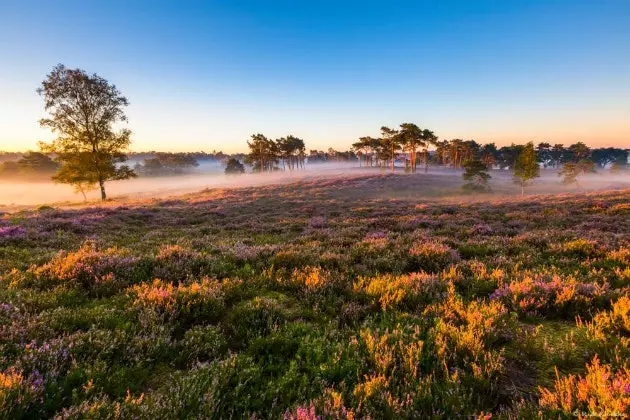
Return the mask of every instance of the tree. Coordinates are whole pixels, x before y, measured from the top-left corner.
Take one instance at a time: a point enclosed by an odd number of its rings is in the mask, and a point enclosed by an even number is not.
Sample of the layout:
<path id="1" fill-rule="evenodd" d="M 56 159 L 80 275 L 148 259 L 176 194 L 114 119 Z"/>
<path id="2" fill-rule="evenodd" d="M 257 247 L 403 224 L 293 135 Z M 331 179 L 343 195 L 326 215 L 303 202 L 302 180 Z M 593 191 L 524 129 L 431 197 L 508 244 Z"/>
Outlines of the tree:
<path id="1" fill-rule="evenodd" d="M 423 158 L 425 169 L 425 173 L 428 173 L 428 148 L 432 145 L 437 147 L 438 143 L 438 138 L 433 131 L 426 129 L 422 129 L 422 140 L 424 144 L 423 154 Z"/>
<path id="2" fill-rule="evenodd" d="M 493 166 L 497 162 L 497 158 L 499 155 L 498 150 L 495 143 L 484 144 L 480 149 L 481 159 L 484 164 L 489 168 Z"/>
<path id="3" fill-rule="evenodd" d="M 446 165 L 451 162 L 450 157 L 450 142 L 447 140 L 443 140 L 436 143 L 436 152 L 434 157 L 437 164 Z"/>
<path id="4" fill-rule="evenodd" d="M 611 166 L 611 172 L 616 173 L 620 173 L 624 171 L 628 170 L 629 166 L 628 165 L 628 152 L 626 152 L 625 156 L 622 155 L 618 157 L 615 161 Z"/>
<path id="5" fill-rule="evenodd" d="M 200 165 L 192 154 L 182 153 L 173 153 L 157 152 L 154 157 L 145 159 L 142 165 L 138 164 L 135 168 L 136 172 L 142 175 L 150 176 L 174 175 L 184 173 L 187 169 L 197 167 Z"/>
<path id="6" fill-rule="evenodd" d="M 64 163 L 52 178 L 53 182 L 68 184 L 72 186 L 75 193 L 82 193 L 85 202 L 87 201 L 86 192 L 97 188 L 99 184 L 97 175 L 91 171 L 83 172 L 83 168 L 89 168 L 92 164 L 92 158 L 91 153 L 86 152 L 66 154 Z"/>
<path id="7" fill-rule="evenodd" d="M 592 161 L 597 164 L 601 169 L 605 168 L 609 165 L 614 164 L 618 160 L 625 161 L 627 162 L 628 155 L 628 151 L 618 148 L 614 148 L 610 147 L 608 148 L 601 148 L 592 150 L 591 157 Z"/>
<path id="8" fill-rule="evenodd" d="M 512 170 L 514 167 L 517 159 L 523 149 L 524 146 L 520 145 L 512 144 L 509 146 L 504 146 L 499 149 L 499 164 L 501 168 L 506 168 Z"/>
<path id="9" fill-rule="evenodd" d="M 566 151 L 563 145 L 564 144 L 556 144 L 551 148 L 550 152 L 551 160 L 551 164 L 556 168 L 558 167 L 560 163 L 564 162 L 565 160 Z"/>
<path id="10" fill-rule="evenodd" d="M 518 156 L 514 165 L 514 181 L 521 186 L 521 195 L 524 196 L 524 189 L 529 181 L 540 176 L 539 174 L 540 170 L 535 149 L 533 143 L 527 143 Z"/>
<path id="11" fill-rule="evenodd" d="M 398 131 L 390 128 L 386 126 L 381 126 L 381 142 L 385 151 L 388 153 L 392 172 L 396 171 L 395 170 L 395 160 L 396 154 L 400 148 L 400 142 L 398 136 L 397 138 Z"/>
<path id="12" fill-rule="evenodd" d="M 352 147 L 359 154 L 365 157 L 366 165 L 373 166 L 373 154 L 375 147 L 378 147 L 380 140 L 369 136 L 364 137 L 360 137 L 358 142 L 353 143 Z"/>
<path id="13" fill-rule="evenodd" d="M 18 176 L 20 172 L 20 168 L 16 161 L 5 161 L 0 164 L 0 177 L 5 178 L 10 178 Z"/>
<path id="14" fill-rule="evenodd" d="M 127 160 L 125 153 L 130 145 L 131 132 L 127 129 L 114 131 L 114 124 L 127 121 L 123 108 L 128 105 L 128 101 L 115 86 L 96 74 L 90 75 L 80 69 L 68 69 L 62 65 L 57 65 L 48 75 L 37 92 L 44 98 L 45 108 L 51 116 L 40 120 L 40 126 L 50 128 L 58 137 L 50 144 L 40 143 L 41 151 L 57 154 L 56 160 L 63 166 L 78 165 L 67 168 L 63 171 L 73 176 L 57 176 L 58 183 L 73 180 L 73 184 L 97 182 L 100 188 L 102 201 L 106 199 L 105 182 L 112 180 L 119 180 L 135 177 L 135 173 L 127 165 L 119 165 Z"/>
<path id="15" fill-rule="evenodd" d="M 551 164 L 553 160 L 552 155 L 551 148 L 551 144 L 547 142 L 542 142 L 537 145 L 536 150 L 537 157 L 539 162 L 546 168 Z"/>
<path id="16" fill-rule="evenodd" d="M 17 164 L 21 172 L 35 174 L 48 174 L 48 176 L 56 171 L 59 165 L 52 159 L 48 155 L 38 152 L 29 151 L 18 160 Z"/>
<path id="17" fill-rule="evenodd" d="M 417 149 L 420 147 L 425 147 L 424 134 L 423 130 L 419 128 L 416 124 L 410 123 L 400 123 L 400 129 L 397 135 L 397 139 L 409 153 L 411 171 L 415 173 L 417 165 Z"/>
<path id="18" fill-rule="evenodd" d="M 574 162 L 578 162 L 586 159 L 590 157 L 591 152 L 590 148 L 583 143 L 579 142 L 569 146 L 568 150 L 571 155 Z"/>
<path id="19" fill-rule="evenodd" d="M 246 171 L 244 165 L 237 159 L 232 157 L 227 160 L 225 171 L 225 174 L 242 174 Z"/>
<path id="20" fill-rule="evenodd" d="M 271 172 L 276 166 L 280 152 L 277 143 L 260 133 L 252 135 L 250 140 L 247 143 L 250 149 L 250 153 L 246 158 L 246 162 L 253 165 L 253 170 L 257 172 L 262 172 L 266 171 Z"/>
<path id="21" fill-rule="evenodd" d="M 568 162 L 564 164 L 563 168 L 559 171 L 559 175 L 563 177 L 563 183 L 569 185 L 575 183 L 578 189 L 580 188 L 579 177 L 587 173 L 595 173 L 595 166 L 593 162 L 585 159 L 576 162 Z"/>
<path id="22" fill-rule="evenodd" d="M 303 140 L 292 135 L 287 136 L 276 140 L 278 155 L 282 160 L 283 168 L 287 167 L 291 170 L 298 169 L 304 166 L 304 161 L 306 156 L 305 151 L 305 144 Z"/>
<path id="23" fill-rule="evenodd" d="M 480 191 L 491 191 L 488 182 L 491 177 L 485 164 L 480 159 L 473 159 L 471 160 L 466 160 L 463 164 L 465 171 L 462 175 L 463 180 L 468 181 L 463 187 L 465 190 Z"/>

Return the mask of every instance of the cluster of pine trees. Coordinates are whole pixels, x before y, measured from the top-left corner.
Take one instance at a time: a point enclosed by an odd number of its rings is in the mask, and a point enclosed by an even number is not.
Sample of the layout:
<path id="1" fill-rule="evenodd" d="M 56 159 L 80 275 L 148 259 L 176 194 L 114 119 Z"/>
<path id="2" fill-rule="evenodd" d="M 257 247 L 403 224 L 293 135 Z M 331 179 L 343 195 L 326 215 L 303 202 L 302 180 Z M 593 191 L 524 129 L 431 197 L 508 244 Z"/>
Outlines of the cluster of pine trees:
<path id="1" fill-rule="evenodd" d="M 381 127 L 381 138 L 360 137 L 358 142 L 353 144 L 353 149 L 367 166 L 389 166 L 393 169 L 396 161 L 404 160 L 407 168 L 414 172 L 417 166 L 416 154 L 420 151 L 425 168 L 430 163 L 458 169 L 463 168 L 466 161 L 480 158 L 486 166 L 513 170 L 519 156 L 527 145 L 512 144 L 498 148 L 495 143 L 481 144 L 473 140 L 454 139 L 450 140 L 440 140 L 431 130 L 419 128 L 416 124 L 403 123 L 397 131 L 385 126 Z M 562 144 L 552 145 L 546 142 L 540 142 L 534 149 L 537 160 L 543 168 L 558 168 L 566 164 L 588 159 L 601 168 L 609 167 L 622 168 L 628 161 L 628 150 L 617 148 L 601 148 L 592 150 L 581 141 L 566 147 Z"/>
<path id="2" fill-rule="evenodd" d="M 295 170 L 304 168 L 306 157 L 306 148 L 303 140 L 292 135 L 273 140 L 269 139 L 262 134 L 254 134 L 247 143 L 249 147 L 250 151 L 245 160 L 246 163 L 250 164 L 255 172 L 270 172 L 274 170 Z"/>

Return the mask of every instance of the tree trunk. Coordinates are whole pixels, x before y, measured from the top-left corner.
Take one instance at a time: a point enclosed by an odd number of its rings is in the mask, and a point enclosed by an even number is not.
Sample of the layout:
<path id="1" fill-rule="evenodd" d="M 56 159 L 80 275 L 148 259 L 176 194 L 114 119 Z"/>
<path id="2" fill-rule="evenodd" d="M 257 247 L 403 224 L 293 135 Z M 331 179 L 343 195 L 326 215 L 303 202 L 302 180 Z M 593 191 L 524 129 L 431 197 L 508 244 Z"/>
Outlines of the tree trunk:
<path id="1" fill-rule="evenodd" d="M 105 201 L 107 197 L 106 194 L 105 188 L 105 184 L 103 179 L 99 179 L 99 184 L 101 192 L 101 197 L 102 201 Z"/>
<path id="2" fill-rule="evenodd" d="M 521 196 L 524 196 L 524 186 L 525 185 L 521 184 Z"/>
<path id="3" fill-rule="evenodd" d="M 428 173 L 428 151 L 426 148 L 424 151 L 424 159 L 425 169 L 425 173 Z"/>
<path id="4" fill-rule="evenodd" d="M 391 169 L 393 173 L 395 170 L 395 152 L 394 147 L 392 144 L 391 153 Z"/>

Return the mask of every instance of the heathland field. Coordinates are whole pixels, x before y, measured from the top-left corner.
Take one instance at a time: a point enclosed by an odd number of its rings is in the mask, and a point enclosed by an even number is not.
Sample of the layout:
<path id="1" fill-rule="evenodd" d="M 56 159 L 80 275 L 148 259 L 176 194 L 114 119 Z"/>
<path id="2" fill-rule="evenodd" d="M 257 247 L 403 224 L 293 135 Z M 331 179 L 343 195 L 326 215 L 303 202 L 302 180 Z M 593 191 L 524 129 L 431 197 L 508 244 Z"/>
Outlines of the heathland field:
<path id="1" fill-rule="evenodd" d="M 575 415 L 630 415 L 630 190 L 529 196 L 523 198 L 445 197 L 433 190 L 432 177 L 362 174 L 328 179 L 305 179 L 291 184 L 210 190 L 177 198 L 61 208 L 44 207 L 0 214 L 0 418 L 290 418 L 438 418 L 468 416 L 483 418 L 555 418 Z"/>

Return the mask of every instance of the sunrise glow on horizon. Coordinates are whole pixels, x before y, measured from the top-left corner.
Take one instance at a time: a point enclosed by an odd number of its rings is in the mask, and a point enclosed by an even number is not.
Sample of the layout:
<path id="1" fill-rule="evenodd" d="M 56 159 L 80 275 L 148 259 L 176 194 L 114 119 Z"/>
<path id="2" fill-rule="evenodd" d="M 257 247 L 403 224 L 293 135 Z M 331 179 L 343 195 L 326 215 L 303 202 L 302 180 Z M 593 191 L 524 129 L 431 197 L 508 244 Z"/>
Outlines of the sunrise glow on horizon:
<path id="1" fill-rule="evenodd" d="M 128 127 L 133 131 L 132 150 L 246 152 L 249 135 L 261 132 L 271 138 L 294 134 L 306 140 L 308 149 L 349 149 L 359 136 L 377 135 L 380 127 L 410 121 L 431 129 L 442 139 L 463 138 L 501 145 L 531 141 L 569 144 L 581 141 L 593 147 L 630 147 L 630 2 L 622 0 L 586 1 L 469 1 L 371 2 L 258 2 L 151 2 L 97 1 L 93 2 L 61 1 L 52 6 L 48 1 L 27 1 L 3 3 L 0 10 L 0 55 L 4 60 L 0 72 L 0 151 L 36 150 L 38 140 L 51 140 L 54 135 L 37 124 L 44 115 L 43 101 L 34 91 L 54 65 L 59 63 L 97 73 L 117 85 L 130 102 Z"/>

